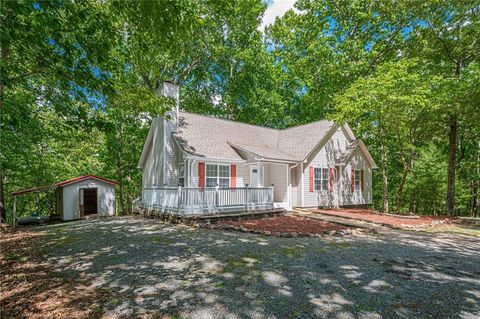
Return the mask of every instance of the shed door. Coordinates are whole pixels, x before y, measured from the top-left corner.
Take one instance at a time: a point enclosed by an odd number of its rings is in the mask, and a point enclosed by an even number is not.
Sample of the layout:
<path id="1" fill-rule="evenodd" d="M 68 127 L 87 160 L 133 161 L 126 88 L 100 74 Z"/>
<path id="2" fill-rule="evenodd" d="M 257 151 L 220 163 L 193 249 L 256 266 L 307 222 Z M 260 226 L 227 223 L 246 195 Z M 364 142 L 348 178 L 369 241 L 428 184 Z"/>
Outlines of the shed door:
<path id="1" fill-rule="evenodd" d="M 94 214 L 97 214 L 97 203 L 98 205 L 97 196 L 97 188 L 87 188 L 83 189 L 80 189 L 79 197 L 80 209 L 80 215 L 83 216 Z"/>

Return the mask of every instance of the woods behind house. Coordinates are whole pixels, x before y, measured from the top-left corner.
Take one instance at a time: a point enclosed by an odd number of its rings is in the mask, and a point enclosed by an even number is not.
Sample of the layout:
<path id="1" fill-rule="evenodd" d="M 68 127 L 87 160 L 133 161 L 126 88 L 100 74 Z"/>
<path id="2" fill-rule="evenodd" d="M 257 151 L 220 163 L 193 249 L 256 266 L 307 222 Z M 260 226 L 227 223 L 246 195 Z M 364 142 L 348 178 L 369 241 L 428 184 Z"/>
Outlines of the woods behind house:
<path id="1" fill-rule="evenodd" d="M 377 210 L 429 214 L 478 215 L 478 192 L 480 173 L 480 1 L 353 1 L 297 0 L 296 11 L 291 10 L 261 32 L 258 27 L 268 4 L 260 0 L 192 1 L 47 1 L 3 1 L 0 5 L 1 80 L 0 207 L 3 219 L 9 218 L 12 204 L 9 193 L 20 188 L 45 185 L 79 175 L 98 174 L 118 181 L 117 204 L 121 213 L 128 213 L 133 199 L 140 195 L 141 177 L 137 164 L 151 118 L 163 114 L 172 102 L 156 95 L 155 91 L 165 79 L 181 85 L 182 107 L 187 111 L 277 128 L 284 128 L 326 118 L 340 122 L 348 122 L 358 137 L 364 140 L 379 166 L 374 175 L 374 205 Z M 25 196 L 18 204 L 21 212 L 49 213 L 52 193 Z"/>

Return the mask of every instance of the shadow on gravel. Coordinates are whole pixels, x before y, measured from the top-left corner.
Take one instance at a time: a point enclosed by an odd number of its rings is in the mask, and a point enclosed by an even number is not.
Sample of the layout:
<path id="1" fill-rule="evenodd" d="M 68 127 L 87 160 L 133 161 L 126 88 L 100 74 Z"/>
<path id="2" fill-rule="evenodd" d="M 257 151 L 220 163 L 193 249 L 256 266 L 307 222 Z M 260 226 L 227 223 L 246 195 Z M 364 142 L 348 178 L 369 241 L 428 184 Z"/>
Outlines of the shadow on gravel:
<path id="1" fill-rule="evenodd" d="M 69 307 L 88 308 L 93 316 L 115 318 L 165 314 L 185 318 L 390 318 L 432 317 L 437 318 L 471 318 L 480 316 L 480 241 L 474 238 L 442 234 L 428 235 L 412 232 L 393 231 L 383 235 L 340 238 L 281 238 L 206 229 L 192 229 L 187 227 L 128 217 L 111 219 L 100 219 L 41 227 L 48 234 L 37 241 L 44 247 L 54 272 L 73 279 L 62 283 L 82 292 L 91 291 L 98 295 L 92 313 L 91 299 L 71 299 Z M 63 289 L 61 283 L 53 287 Z M 36 287 L 41 294 L 43 287 Z"/>

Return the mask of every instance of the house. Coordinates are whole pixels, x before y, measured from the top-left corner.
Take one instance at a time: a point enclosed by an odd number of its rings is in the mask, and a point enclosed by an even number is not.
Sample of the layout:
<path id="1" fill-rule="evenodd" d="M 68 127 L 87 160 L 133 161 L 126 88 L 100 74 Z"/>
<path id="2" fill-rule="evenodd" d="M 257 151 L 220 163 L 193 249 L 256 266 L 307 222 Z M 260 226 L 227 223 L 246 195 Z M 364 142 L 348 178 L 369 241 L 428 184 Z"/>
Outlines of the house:
<path id="1" fill-rule="evenodd" d="M 11 193 L 14 198 L 14 220 L 16 217 L 16 200 L 18 196 L 34 192 L 41 192 L 55 190 L 55 211 L 57 216 L 64 221 L 68 221 L 78 219 L 88 215 L 109 216 L 115 215 L 115 192 L 116 182 L 94 175 L 86 175 L 55 183 L 51 185 L 21 190 Z"/>
<path id="2" fill-rule="evenodd" d="M 176 107 L 163 117 L 153 119 L 138 165 L 143 174 L 143 199 L 150 198 L 157 189 L 170 189 L 173 194 L 176 188 L 181 187 L 206 191 L 216 188 L 232 190 L 238 188 L 273 189 L 273 206 L 289 210 L 293 207 L 319 207 L 362 206 L 372 204 L 372 170 L 378 168 L 362 140 L 356 138 L 348 125 L 338 125 L 330 121 L 323 120 L 282 130 L 274 129 L 186 112 L 179 111 L 178 87 L 166 81 L 159 93 L 176 100 Z M 176 205 L 175 199 L 180 202 L 178 195 L 172 202 L 172 208 Z M 168 201 L 163 193 L 162 201 Z"/>

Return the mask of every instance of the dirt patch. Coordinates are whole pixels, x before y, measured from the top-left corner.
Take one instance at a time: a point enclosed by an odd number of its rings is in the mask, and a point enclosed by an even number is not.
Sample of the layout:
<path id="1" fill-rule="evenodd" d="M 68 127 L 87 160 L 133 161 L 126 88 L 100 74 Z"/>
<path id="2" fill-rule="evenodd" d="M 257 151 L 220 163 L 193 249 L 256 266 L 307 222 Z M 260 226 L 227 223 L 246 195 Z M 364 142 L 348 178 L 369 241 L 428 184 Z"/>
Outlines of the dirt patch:
<path id="1" fill-rule="evenodd" d="M 42 256 L 42 248 L 38 240 L 46 234 L 26 229 L 15 232 L 3 232 L 0 242 L 1 251 L 0 258 L 1 280 L 0 300 L 1 318 L 100 318 L 105 311 L 103 306 L 119 297 L 115 292 L 96 289 L 89 285 L 90 278 L 71 272 L 63 272 L 56 269 L 54 265 Z"/>
<path id="2" fill-rule="evenodd" d="M 265 232 L 272 235 L 290 234 L 303 235 L 328 234 L 332 232 L 348 231 L 348 227 L 343 226 L 338 224 L 294 216 L 283 215 L 275 217 L 254 219 L 250 220 L 234 221 L 220 221 L 214 224 L 213 228 L 221 228 L 221 226 L 230 226 L 248 230 L 255 230 L 261 232 Z"/>
<path id="3" fill-rule="evenodd" d="M 450 223 L 457 220 L 450 217 L 440 216 L 418 216 L 418 218 L 405 217 L 401 217 L 377 213 L 372 212 L 368 210 L 358 209 L 350 209 L 328 210 L 317 209 L 312 211 L 326 215 L 337 216 L 341 217 L 361 220 L 401 228 L 410 228 L 414 227 L 417 228 L 433 226 L 440 224 Z"/>

